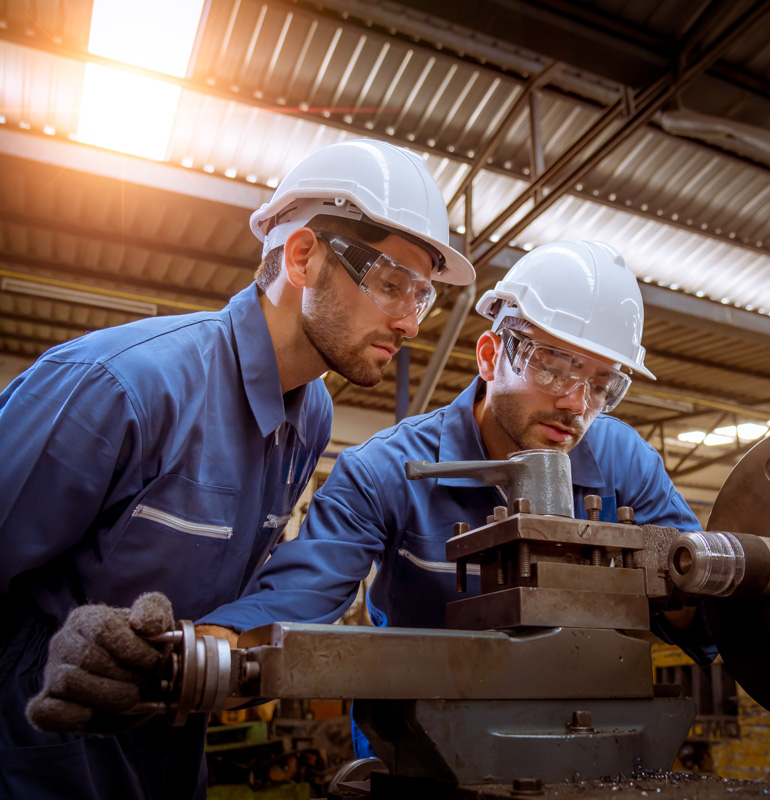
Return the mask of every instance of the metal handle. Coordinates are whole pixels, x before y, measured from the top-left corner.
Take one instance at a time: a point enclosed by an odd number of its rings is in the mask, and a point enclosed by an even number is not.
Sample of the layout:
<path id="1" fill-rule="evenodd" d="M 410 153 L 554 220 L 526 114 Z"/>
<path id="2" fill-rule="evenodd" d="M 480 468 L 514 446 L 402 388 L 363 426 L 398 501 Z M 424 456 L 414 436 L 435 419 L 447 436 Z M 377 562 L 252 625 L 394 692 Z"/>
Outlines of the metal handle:
<path id="1" fill-rule="evenodd" d="M 549 514 L 574 518 L 574 510 L 570 461 L 566 453 L 553 450 L 530 450 L 516 453 L 505 460 L 442 462 L 410 461 L 405 464 L 406 477 L 411 480 L 446 477 L 477 479 L 486 486 L 500 485 L 505 487 L 507 494 L 507 509 L 509 515 L 513 513 L 513 502 L 519 498 L 527 498 L 531 502 L 533 514 Z"/>

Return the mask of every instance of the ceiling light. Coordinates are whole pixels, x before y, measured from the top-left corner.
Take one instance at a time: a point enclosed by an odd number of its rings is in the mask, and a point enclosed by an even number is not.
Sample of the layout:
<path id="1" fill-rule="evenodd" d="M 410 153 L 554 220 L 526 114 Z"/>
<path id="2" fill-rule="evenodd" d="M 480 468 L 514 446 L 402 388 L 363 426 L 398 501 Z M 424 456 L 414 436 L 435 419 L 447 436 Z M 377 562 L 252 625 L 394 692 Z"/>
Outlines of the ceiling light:
<path id="1" fill-rule="evenodd" d="M 708 446 L 745 443 L 756 440 L 768 433 L 768 426 L 752 423 L 743 423 L 736 426 L 726 426 L 718 428 L 707 435 L 704 431 L 689 431 L 678 434 L 679 440 L 697 444 L 702 442 Z"/>
<path id="2" fill-rule="evenodd" d="M 178 86 L 89 63 L 85 69 L 77 134 L 77 141 L 157 160 L 164 160 L 181 92 Z"/>
<path id="3" fill-rule="evenodd" d="M 186 74 L 192 49 L 200 22 L 203 0 L 164 0 L 160 3 L 154 0 L 94 0 L 90 26 L 88 50 L 92 53 L 164 73 L 181 77 Z"/>
<path id="4" fill-rule="evenodd" d="M 689 431 L 678 434 L 677 438 L 681 441 L 697 444 L 703 443 L 707 446 L 724 445 L 735 441 L 729 437 L 710 433 L 707 435 L 705 431 Z"/>
<path id="5" fill-rule="evenodd" d="M 157 315 L 157 304 L 118 296 L 112 296 L 89 290 L 80 290 L 64 285 L 37 282 L 4 277 L 0 283 L 0 288 L 5 291 L 63 301 L 78 303 L 110 309 L 124 311 L 143 316 L 152 316 Z"/>

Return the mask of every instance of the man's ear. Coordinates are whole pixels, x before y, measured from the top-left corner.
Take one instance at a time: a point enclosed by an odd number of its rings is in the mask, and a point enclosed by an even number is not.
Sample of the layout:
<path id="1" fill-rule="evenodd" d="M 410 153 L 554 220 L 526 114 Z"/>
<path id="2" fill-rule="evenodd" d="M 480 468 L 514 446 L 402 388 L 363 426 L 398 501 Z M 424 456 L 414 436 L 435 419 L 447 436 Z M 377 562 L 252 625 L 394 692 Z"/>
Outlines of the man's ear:
<path id="1" fill-rule="evenodd" d="M 324 256 L 321 244 L 311 229 L 304 227 L 292 232 L 287 239 L 284 248 L 284 262 L 289 282 L 296 288 L 312 287 L 316 281 L 319 268 L 323 264 Z"/>
<path id="2" fill-rule="evenodd" d="M 478 338 L 476 351 L 480 377 L 489 383 L 494 377 L 495 369 L 498 357 L 501 351 L 502 343 L 501 337 L 491 331 L 486 331 Z"/>

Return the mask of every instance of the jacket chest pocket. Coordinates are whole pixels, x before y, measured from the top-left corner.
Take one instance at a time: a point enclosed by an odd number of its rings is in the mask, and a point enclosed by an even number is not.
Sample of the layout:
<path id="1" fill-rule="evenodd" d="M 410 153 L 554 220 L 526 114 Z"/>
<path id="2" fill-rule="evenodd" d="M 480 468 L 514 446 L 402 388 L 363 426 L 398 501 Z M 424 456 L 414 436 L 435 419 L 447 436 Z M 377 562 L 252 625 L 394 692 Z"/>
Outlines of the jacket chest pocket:
<path id="1" fill-rule="evenodd" d="M 178 475 L 166 475 L 154 482 L 118 525 L 123 527 L 110 536 L 112 547 L 103 553 L 104 563 L 97 580 L 89 593 L 89 599 L 116 605 L 126 605 L 144 591 L 161 591 L 170 598 L 176 618 L 195 619 L 232 598 L 232 586 L 237 584 L 238 576 L 228 576 L 224 570 L 228 545 L 234 534 L 234 525 L 241 494 L 240 490 L 199 483 Z"/>

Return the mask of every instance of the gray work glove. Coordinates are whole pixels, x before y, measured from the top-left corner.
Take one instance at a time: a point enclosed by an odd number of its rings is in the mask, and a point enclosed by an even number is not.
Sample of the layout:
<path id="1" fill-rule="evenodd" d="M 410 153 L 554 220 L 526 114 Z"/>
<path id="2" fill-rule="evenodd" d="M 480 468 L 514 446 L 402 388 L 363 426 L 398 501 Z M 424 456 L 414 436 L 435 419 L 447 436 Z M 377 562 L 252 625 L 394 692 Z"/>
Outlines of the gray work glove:
<path id="1" fill-rule="evenodd" d="M 159 680 L 171 646 L 154 646 L 141 637 L 154 636 L 173 629 L 174 621 L 171 603 L 161 592 L 142 594 L 130 608 L 115 608 L 102 604 L 81 606 L 70 612 L 62 627 L 50 640 L 48 658 L 43 674 L 42 690 L 29 701 L 26 710 L 27 720 L 38 730 L 57 732 L 83 732 L 109 734 L 132 727 L 145 719 L 148 715 L 124 714 L 140 701 L 140 689 Z"/>

